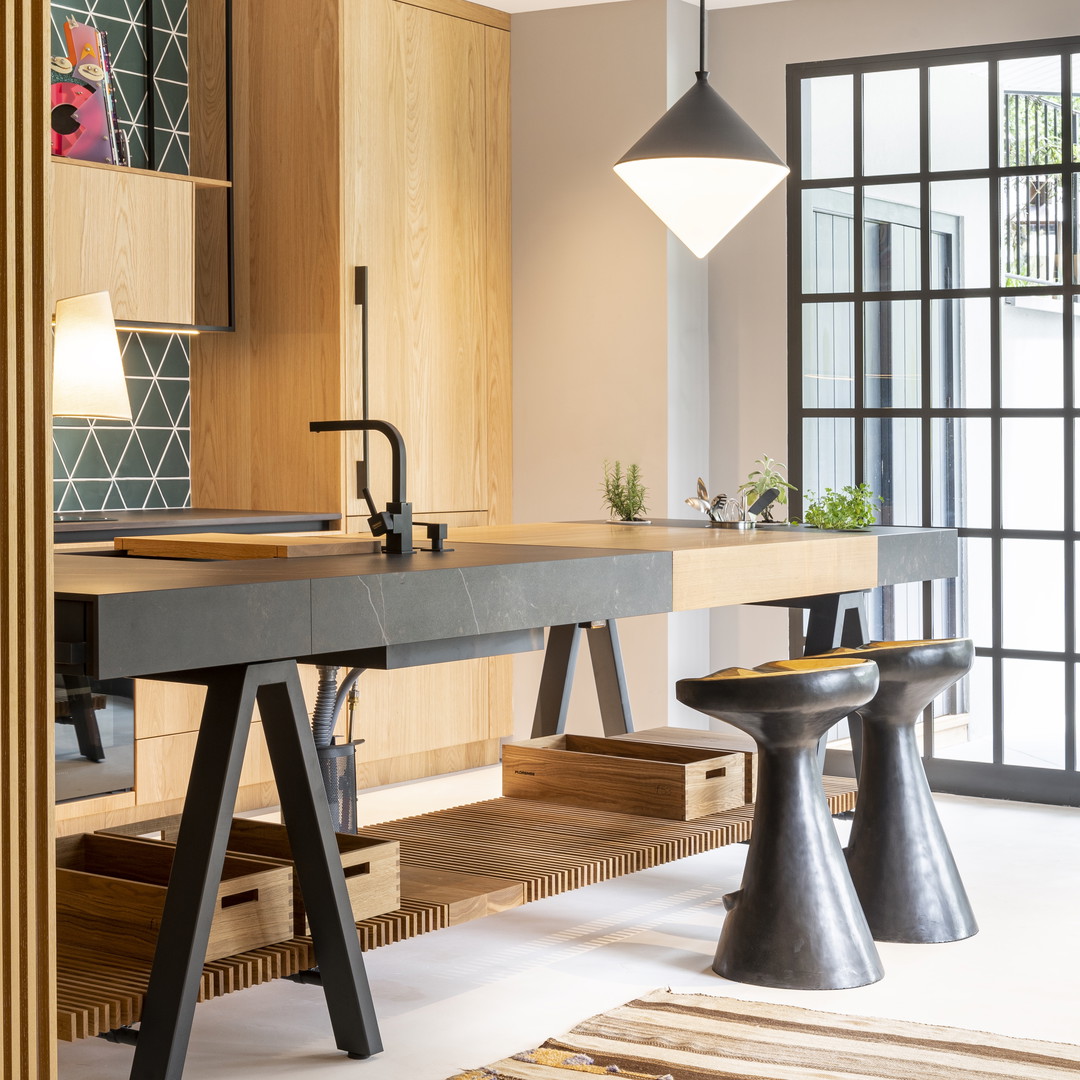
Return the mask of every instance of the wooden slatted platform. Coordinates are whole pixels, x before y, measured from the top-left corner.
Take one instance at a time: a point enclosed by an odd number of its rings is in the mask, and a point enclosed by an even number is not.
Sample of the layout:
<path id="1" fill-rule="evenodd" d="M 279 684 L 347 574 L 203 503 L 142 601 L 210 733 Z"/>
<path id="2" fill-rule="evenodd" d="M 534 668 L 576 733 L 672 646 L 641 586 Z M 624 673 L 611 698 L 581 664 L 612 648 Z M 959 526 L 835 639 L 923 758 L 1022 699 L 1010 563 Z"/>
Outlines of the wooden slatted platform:
<path id="1" fill-rule="evenodd" d="M 357 924 L 361 947 L 366 951 L 525 902 L 554 895 L 750 838 L 753 813 L 750 805 L 688 822 L 606 813 L 500 797 L 366 828 L 363 835 L 400 841 L 403 868 L 401 908 Z M 68 1042 L 138 1022 L 150 963 L 116 956 L 105 957 L 68 948 L 58 956 L 57 1011 L 59 1037 Z M 310 938 L 300 937 L 205 965 L 199 1000 L 204 1001 L 312 967 L 315 959 Z M 854 779 L 824 778 L 831 813 L 853 810 L 857 796 Z M 472 903 L 463 884 L 471 876 L 478 878 Z M 521 883 L 520 901 L 515 895 L 514 883 Z M 409 873 L 410 866 L 428 872 Z"/>

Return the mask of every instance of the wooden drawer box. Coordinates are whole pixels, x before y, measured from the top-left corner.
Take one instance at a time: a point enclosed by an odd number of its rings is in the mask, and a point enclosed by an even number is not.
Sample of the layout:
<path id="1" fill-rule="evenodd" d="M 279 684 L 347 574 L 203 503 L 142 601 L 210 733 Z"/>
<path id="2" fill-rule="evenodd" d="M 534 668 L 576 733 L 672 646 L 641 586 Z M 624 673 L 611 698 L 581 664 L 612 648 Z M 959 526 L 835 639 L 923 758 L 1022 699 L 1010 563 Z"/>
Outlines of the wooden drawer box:
<path id="1" fill-rule="evenodd" d="M 755 741 L 748 735 L 733 729 L 716 731 L 668 726 L 661 726 L 656 728 L 643 729 L 629 734 L 612 736 L 614 740 L 653 745 L 659 743 L 713 751 L 738 752 L 743 754 L 745 786 L 745 802 L 749 804 L 756 800 L 757 778 L 757 753 Z"/>
<path id="2" fill-rule="evenodd" d="M 503 747 L 503 795 L 644 816 L 690 820 L 746 804 L 743 754 L 575 735 L 562 735 L 536 739 Z"/>
<path id="3" fill-rule="evenodd" d="M 337 833 L 336 837 L 351 903 L 354 920 L 359 921 L 395 910 L 400 906 L 400 846 L 398 842 L 377 840 L 362 836 Z M 228 844 L 231 851 L 287 861 L 291 865 L 292 854 L 285 825 L 238 818 L 233 821 Z M 294 877 L 294 926 L 296 935 L 307 935 L 309 931 L 301 891 Z"/>
<path id="4" fill-rule="evenodd" d="M 396 842 L 340 833 L 336 836 L 355 921 L 359 921 L 395 910 L 400 906 L 400 845 Z M 292 854 L 285 825 L 275 823 L 234 817 L 227 846 L 234 855 L 292 867 Z M 102 835 L 121 835 L 151 842 L 175 843 L 180 823 L 179 814 L 100 831 Z M 291 907 L 295 934 L 302 935 L 309 933 L 301 892 L 294 874 Z"/>
<path id="5" fill-rule="evenodd" d="M 60 942 L 82 949 L 149 959 L 153 957 L 173 856 L 172 846 L 109 835 L 79 834 L 56 840 L 57 937 Z M 293 937 L 291 867 L 262 860 L 226 857 L 216 905 L 206 957 L 209 961 L 259 948 Z"/>

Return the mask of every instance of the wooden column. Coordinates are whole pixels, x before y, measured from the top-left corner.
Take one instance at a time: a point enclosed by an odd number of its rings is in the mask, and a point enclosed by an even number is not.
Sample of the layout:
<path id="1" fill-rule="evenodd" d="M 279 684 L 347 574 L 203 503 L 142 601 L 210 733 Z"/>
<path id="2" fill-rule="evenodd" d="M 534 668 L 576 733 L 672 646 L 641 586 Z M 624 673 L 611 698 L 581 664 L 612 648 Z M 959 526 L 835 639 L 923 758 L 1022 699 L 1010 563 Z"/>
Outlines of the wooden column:
<path id="1" fill-rule="evenodd" d="M 0 330 L 3 364 L 0 376 L 0 626 L 0 1010 L 4 1034 L 0 1042 L 0 1076 L 14 1080 L 51 1080 L 55 1075 L 54 959 L 52 857 L 53 742 L 52 719 L 51 477 L 49 356 L 47 175 L 48 129 L 47 4 L 39 0 L 5 0 L 0 16 L 3 46 L 0 50 L 0 231 L 4 235 L 0 274 Z"/>

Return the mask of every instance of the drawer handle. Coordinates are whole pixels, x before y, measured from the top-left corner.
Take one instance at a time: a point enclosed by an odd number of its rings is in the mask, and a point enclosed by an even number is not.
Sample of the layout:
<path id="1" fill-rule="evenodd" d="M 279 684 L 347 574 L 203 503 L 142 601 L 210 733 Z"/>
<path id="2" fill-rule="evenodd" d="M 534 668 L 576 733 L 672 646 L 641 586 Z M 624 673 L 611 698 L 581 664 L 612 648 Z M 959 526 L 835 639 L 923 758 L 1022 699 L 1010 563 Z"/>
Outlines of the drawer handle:
<path id="1" fill-rule="evenodd" d="M 222 897 L 221 900 L 221 908 L 223 909 L 258 900 L 259 896 L 259 889 L 255 888 L 250 890 Z"/>
<path id="2" fill-rule="evenodd" d="M 370 863 L 365 863 L 344 867 L 344 877 L 350 878 L 370 873 Z"/>
<path id="3" fill-rule="evenodd" d="M 705 772 L 705 779 L 721 778 L 726 776 L 726 766 Z"/>

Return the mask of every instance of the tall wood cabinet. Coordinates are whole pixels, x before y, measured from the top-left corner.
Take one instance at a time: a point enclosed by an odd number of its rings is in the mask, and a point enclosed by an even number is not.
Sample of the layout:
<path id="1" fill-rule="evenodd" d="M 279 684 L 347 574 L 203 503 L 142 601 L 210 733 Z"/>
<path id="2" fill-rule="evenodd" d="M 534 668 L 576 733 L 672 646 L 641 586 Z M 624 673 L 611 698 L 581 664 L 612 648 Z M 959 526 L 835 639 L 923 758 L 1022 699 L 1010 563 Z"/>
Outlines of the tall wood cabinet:
<path id="1" fill-rule="evenodd" d="M 311 420 L 363 417 L 387 419 L 402 431 L 408 451 L 408 493 L 416 518 L 474 525 L 510 519 L 509 16 L 462 0 L 307 0 L 234 0 L 234 133 L 236 334 L 198 339 L 192 350 L 192 503 L 207 507 L 340 511 L 352 529 L 365 529 L 367 513 L 356 489 L 356 461 L 363 457 L 362 435 L 310 434 Z M 396 673 L 368 672 L 361 680 L 362 783 L 386 782 L 496 760 L 499 736 L 510 731 L 509 677 L 505 661 L 474 661 Z M 369 438 L 369 485 L 379 505 L 390 499 L 389 450 L 378 435 Z M 367 304 L 359 304 L 357 267 L 366 267 Z"/>

